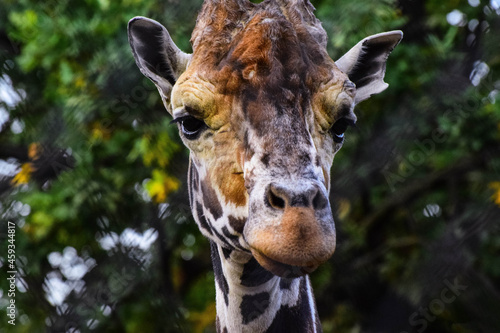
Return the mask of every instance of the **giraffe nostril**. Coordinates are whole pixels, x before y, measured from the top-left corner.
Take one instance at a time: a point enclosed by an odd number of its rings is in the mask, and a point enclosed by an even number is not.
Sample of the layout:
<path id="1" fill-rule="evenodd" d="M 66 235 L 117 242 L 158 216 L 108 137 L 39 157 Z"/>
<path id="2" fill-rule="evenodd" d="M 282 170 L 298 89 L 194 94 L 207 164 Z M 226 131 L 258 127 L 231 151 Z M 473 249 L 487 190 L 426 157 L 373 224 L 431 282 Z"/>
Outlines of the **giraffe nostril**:
<path id="1" fill-rule="evenodd" d="M 293 189 L 288 186 L 285 186 L 273 183 L 268 186 L 264 199 L 267 206 L 279 210 L 284 210 L 288 207 L 308 207 L 317 210 L 322 210 L 329 206 L 328 200 L 323 191 L 315 185 L 304 187 L 297 189 Z"/>
<path id="2" fill-rule="evenodd" d="M 327 199 L 320 190 L 318 190 L 312 201 L 313 208 L 316 210 L 321 210 L 327 207 L 328 205 L 328 201 Z"/>
<path id="3" fill-rule="evenodd" d="M 285 208 L 286 204 L 285 200 L 278 194 L 273 186 L 270 186 L 267 192 L 267 201 L 271 207 L 282 210 Z"/>

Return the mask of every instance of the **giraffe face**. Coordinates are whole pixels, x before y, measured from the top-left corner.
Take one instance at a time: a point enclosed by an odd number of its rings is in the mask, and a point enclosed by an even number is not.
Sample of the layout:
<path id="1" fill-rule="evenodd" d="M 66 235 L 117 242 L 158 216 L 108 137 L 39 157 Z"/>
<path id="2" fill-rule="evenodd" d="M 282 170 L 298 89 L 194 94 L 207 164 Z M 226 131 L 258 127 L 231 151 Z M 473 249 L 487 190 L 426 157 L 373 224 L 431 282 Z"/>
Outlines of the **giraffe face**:
<path id="1" fill-rule="evenodd" d="M 180 133 L 186 146 L 190 149 L 192 162 L 198 174 L 195 182 L 191 182 L 192 192 L 201 194 L 192 201 L 200 201 L 204 209 L 197 219 L 205 217 L 212 230 L 221 235 L 230 234 L 238 237 L 238 245 L 251 251 L 262 266 L 278 275 L 304 274 L 313 270 L 333 254 L 335 247 L 335 228 L 328 197 L 331 168 L 334 156 L 343 144 L 343 134 L 348 124 L 353 124 L 356 118 L 353 112 L 355 92 L 354 85 L 316 43 L 303 44 L 283 14 L 265 12 L 255 16 L 233 39 L 223 57 L 214 56 L 203 49 L 199 56 L 195 49 L 192 62 L 173 87 L 172 98 L 173 118 L 179 120 Z M 245 220 L 236 227 L 229 224 L 229 217 Z"/>
<path id="2" fill-rule="evenodd" d="M 156 22 L 143 18 L 133 19 L 129 24 L 129 39 L 140 70 L 156 84 L 167 108 L 178 125 L 182 140 L 192 153 L 189 173 L 190 199 L 194 216 L 203 234 L 230 251 L 236 249 L 252 253 L 260 265 L 276 275 L 290 277 L 307 274 L 329 258 L 335 250 L 335 228 L 329 200 L 330 169 L 335 155 L 342 145 L 346 128 L 357 121 L 352 109 L 356 103 L 386 88 L 383 78 L 386 57 L 401 38 L 401 33 L 387 33 L 365 39 L 335 63 L 326 52 L 326 36 L 308 6 L 303 7 L 295 1 L 266 1 L 259 5 L 241 1 L 205 2 L 192 38 L 194 52 L 190 57 L 177 49 L 164 28 Z"/>

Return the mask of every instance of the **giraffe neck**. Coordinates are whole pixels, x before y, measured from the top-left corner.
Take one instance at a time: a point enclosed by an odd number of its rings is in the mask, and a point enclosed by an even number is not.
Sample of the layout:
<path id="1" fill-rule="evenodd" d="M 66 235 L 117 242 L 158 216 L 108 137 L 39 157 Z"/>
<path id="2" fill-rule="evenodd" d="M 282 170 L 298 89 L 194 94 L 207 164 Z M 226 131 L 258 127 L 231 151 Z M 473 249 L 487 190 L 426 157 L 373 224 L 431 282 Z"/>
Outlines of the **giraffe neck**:
<path id="1" fill-rule="evenodd" d="M 322 332 L 308 275 L 289 279 L 276 276 L 262 268 L 250 254 L 242 251 L 225 249 L 211 241 L 211 248 L 216 284 L 216 294 L 217 316 L 216 322 L 217 332 L 299 332 L 304 333 L 315 332 Z"/>

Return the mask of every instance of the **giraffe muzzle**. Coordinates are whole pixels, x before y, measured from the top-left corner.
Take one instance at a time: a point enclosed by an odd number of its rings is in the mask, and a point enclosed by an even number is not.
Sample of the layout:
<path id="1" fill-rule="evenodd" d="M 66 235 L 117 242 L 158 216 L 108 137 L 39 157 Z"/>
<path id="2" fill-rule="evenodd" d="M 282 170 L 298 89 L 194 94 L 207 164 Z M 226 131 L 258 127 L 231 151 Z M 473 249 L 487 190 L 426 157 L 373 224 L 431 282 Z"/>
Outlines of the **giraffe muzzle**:
<path id="1" fill-rule="evenodd" d="M 299 185 L 291 183 L 271 183 L 264 189 L 264 198 L 250 205 L 249 219 L 244 231 L 244 235 L 252 253 L 261 266 L 276 275 L 284 277 L 295 277 L 311 273 L 321 264 L 328 260 L 334 254 L 336 242 L 334 223 L 329 202 L 326 195 L 326 190 L 316 183 L 309 181 Z"/>

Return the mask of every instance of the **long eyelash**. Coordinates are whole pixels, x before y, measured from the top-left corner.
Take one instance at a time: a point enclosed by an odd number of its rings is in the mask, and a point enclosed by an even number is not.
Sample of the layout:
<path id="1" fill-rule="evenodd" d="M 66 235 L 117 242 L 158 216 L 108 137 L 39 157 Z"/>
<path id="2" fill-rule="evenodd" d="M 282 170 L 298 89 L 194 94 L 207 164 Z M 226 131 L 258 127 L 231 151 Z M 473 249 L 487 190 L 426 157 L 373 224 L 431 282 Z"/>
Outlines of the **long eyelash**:
<path id="1" fill-rule="evenodd" d="M 355 121 L 348 119 L 349 125 L 349 126 L 354 128 L 357 129 L 357 125 Z"/>
<path id="2" fill-rule="evenodd" d="M 357 128 L 356 121 L 343 117 L 345 118 L 340 118 L 342 119 L 346 122 L 349 127 Z"/>
<path id="3" fill-rule="evenodd" d="M 171 123 L 168 124 L 174 124 L 179 123 L 187 119 L 192 118 L 192 116 L 183 116 L 176 118 L 169 122 Z"/>

